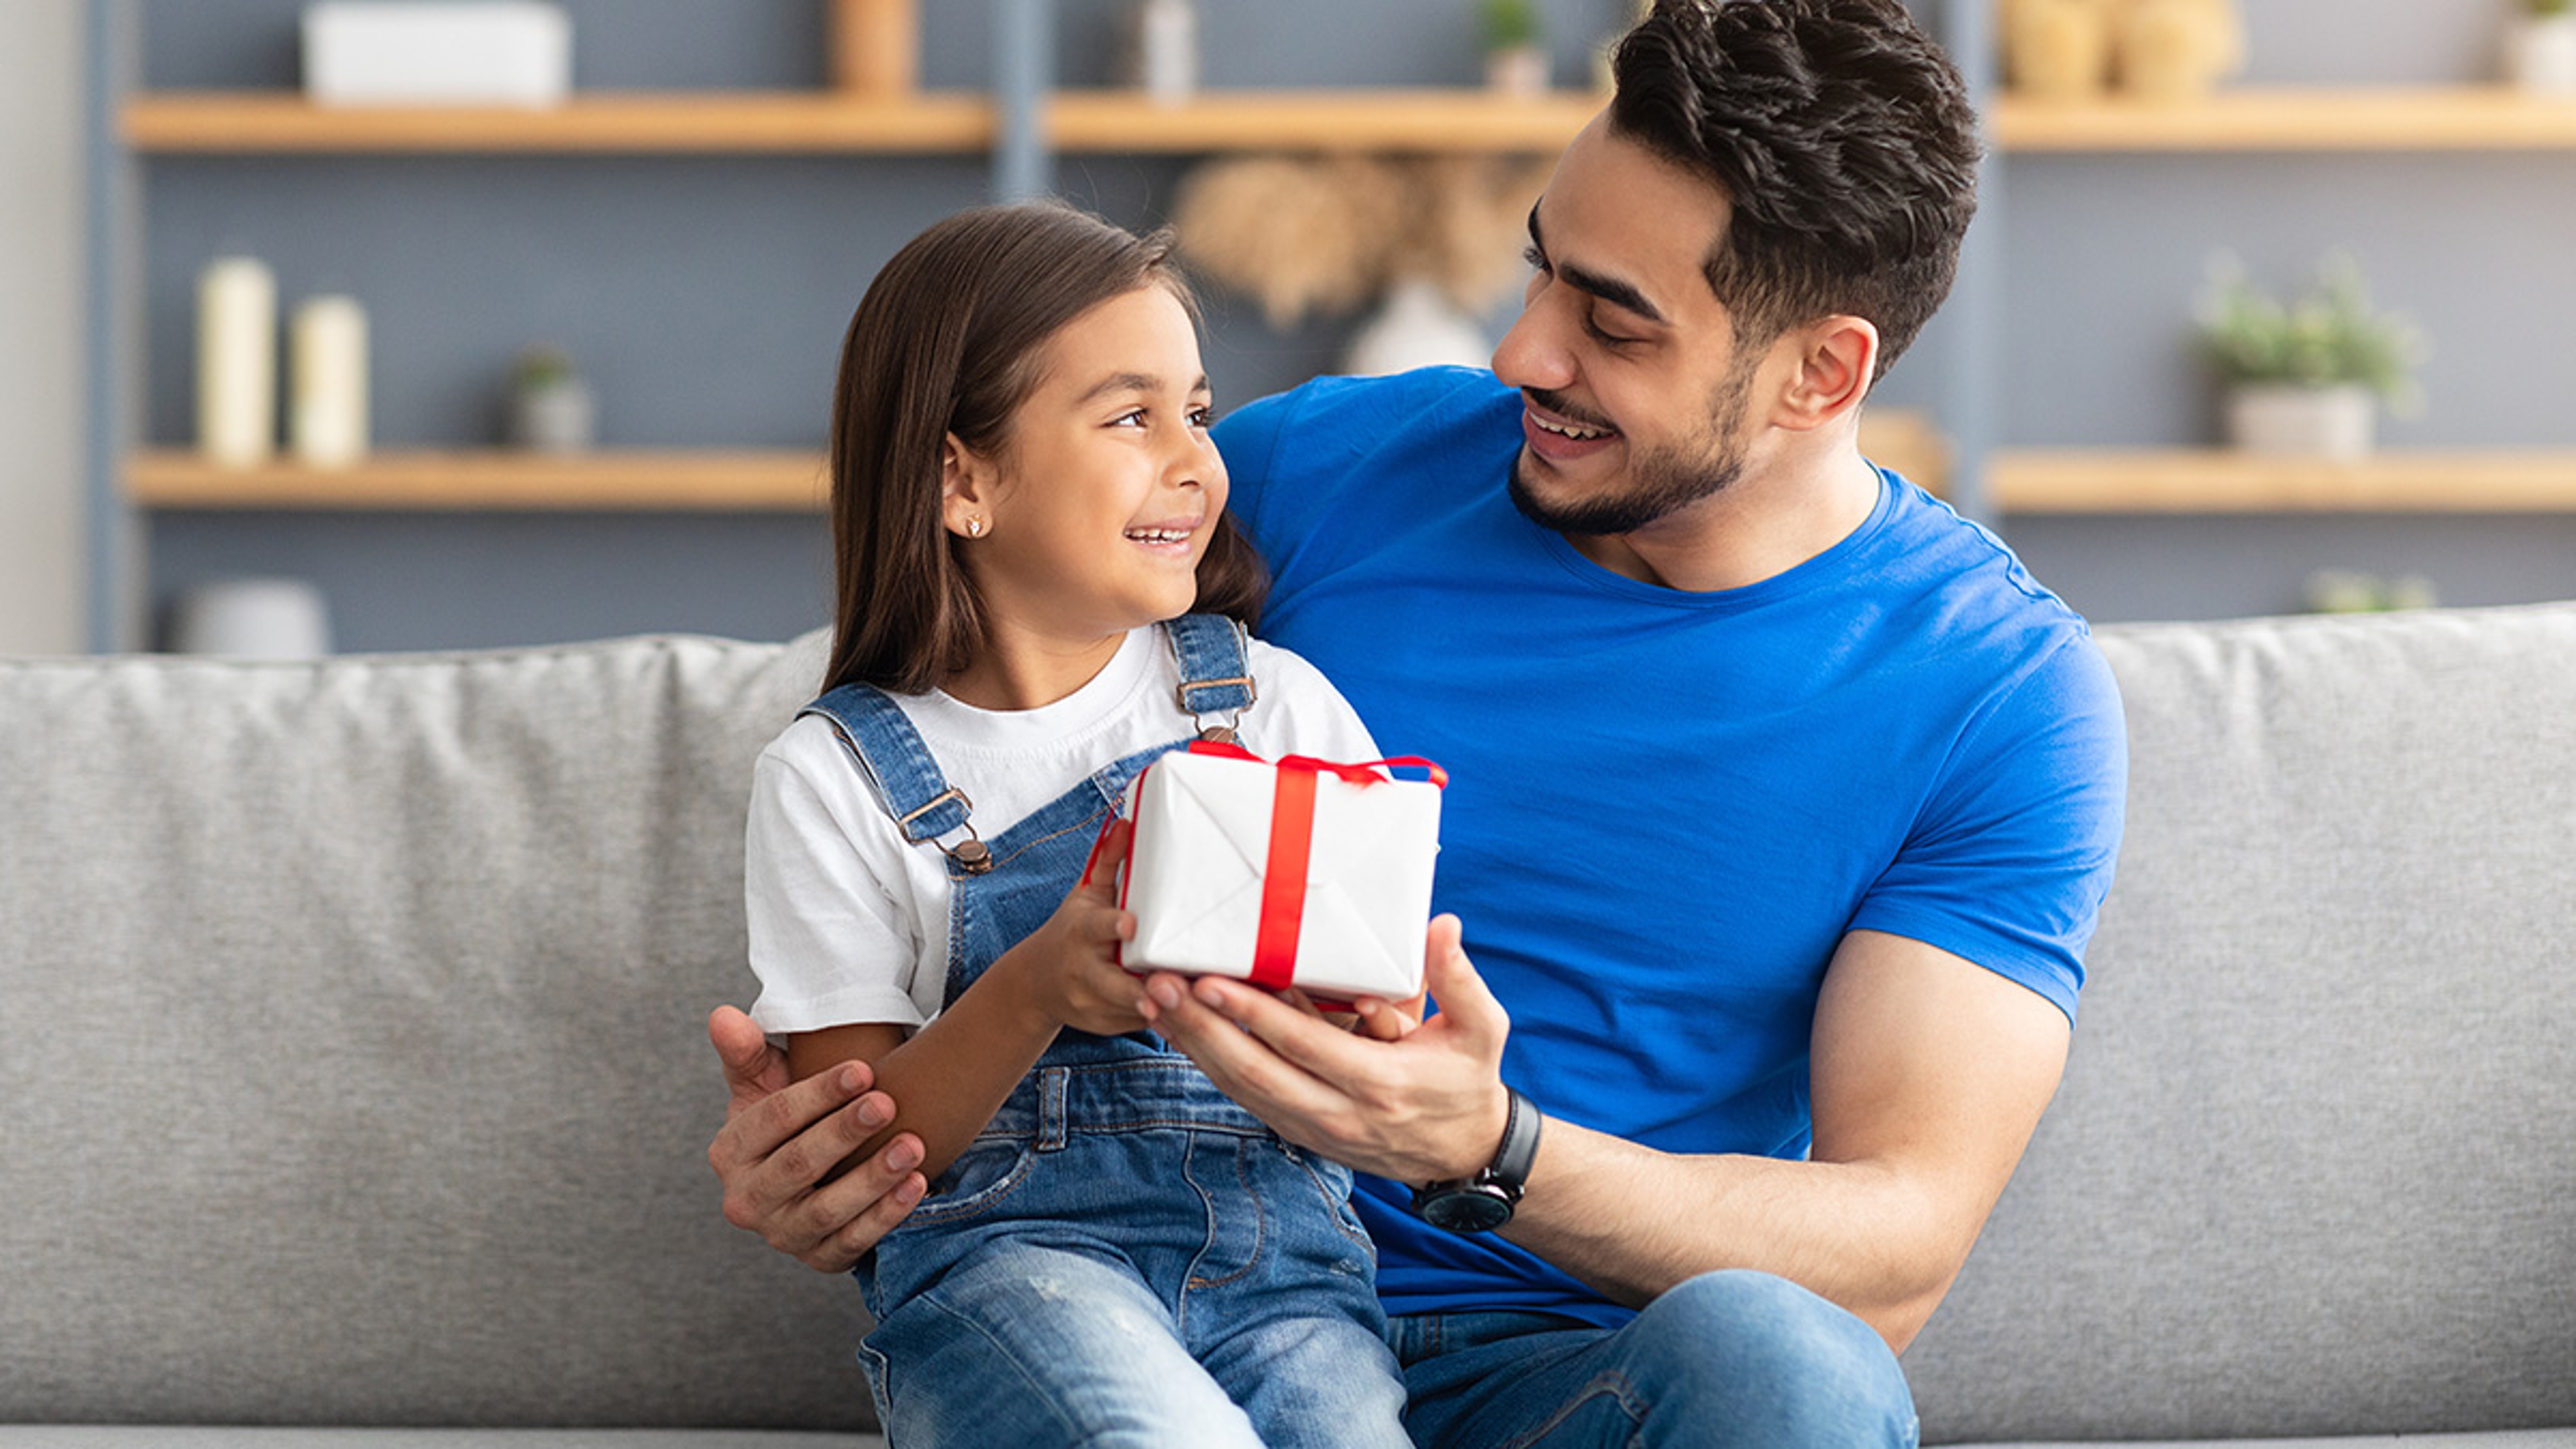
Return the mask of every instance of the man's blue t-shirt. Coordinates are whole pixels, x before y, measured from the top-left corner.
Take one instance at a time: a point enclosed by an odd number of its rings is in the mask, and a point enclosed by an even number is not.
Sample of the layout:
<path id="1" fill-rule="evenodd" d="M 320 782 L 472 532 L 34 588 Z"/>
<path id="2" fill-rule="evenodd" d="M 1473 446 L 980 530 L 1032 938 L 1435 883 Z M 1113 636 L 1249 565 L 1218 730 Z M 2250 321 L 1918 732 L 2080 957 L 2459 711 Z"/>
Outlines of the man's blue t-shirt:
<path id="1" fill-rule="evenodd" d="M 1652 586 L 1605 571 L 1513 507 L 1505 486 L 1522 441 L 1519 395 L 1480 370 L 1436 369 L 1387 379 L 1324 379 L 1242 408 L 1217 427 L 1238 514 L 1276 578 L 1261 633 L 1313 661 L 1344 692 L 1387 753 L 1426 755 L 1449 770 L 1434 908 L 1462 917 L 1467 951 L 1513 1021 L 1502 1072 L 1550 1115 L 1668 1152 L 1803 1156 L 1809 1144 L 1809 1037 L 1823 971 L 1845 932 L 1867 928 L 1927 942 L 2021 983 L 2074 1016 L 2085 947 L 2113 870 L 2125 795 L 2125 733 L 2115 685 L 2081 618 L 2033 581 L 1999 540 L 1892 473 L 1867 523 L 1823 555 L 1752 587 L 1699 594 Z M 1359 1208 L 1381 1251 L 1380 1291 L 1391 1313 L 1523 1308 L 1614 1326 L 1630 1315 L 1558 1269 L 1498 1237 L 1449 1235 L 1410 1216 L 1403 1186 L 1363 1177 Z"/>

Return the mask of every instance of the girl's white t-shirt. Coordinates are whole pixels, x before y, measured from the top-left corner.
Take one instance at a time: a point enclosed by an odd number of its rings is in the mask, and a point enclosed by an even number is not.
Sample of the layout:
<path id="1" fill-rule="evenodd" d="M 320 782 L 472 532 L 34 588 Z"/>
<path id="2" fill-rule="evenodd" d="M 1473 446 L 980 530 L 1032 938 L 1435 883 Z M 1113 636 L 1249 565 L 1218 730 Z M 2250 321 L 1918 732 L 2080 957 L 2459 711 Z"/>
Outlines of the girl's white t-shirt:
<path id="1" fill-rule="evenodd" d="M 949 948 L 950 892 L 945 855 L 933 843 L 909 844 L 829 720 L 803 715 L 782 732 L 757 759 L 746 837 L 746 898 L 750 961 L 763 986 L 750 1014 L 772 1036 L 858 1023 L 893 1023 L 917 1029 L 942 1007 Z M 1178 705 L 1179 667 L 1162 629 L 1151 625 L 1131 632 L 1109 664 L 1074 695 L 1034 710 L 991 712 L 939 693 L 893 696 L 949 780 L 971 800 L 974 832 L 989 841 L 1119 757 L 1194 734 L 1198 725 Z M 1257 700 L 1236 722 L 1242 745 L 1267 759 L 1293 753 L 1352 763 L 1379 757 L 1364 724 L 1323 675 L 1301 657 L 1255 640 L 1248 655 Z"/>

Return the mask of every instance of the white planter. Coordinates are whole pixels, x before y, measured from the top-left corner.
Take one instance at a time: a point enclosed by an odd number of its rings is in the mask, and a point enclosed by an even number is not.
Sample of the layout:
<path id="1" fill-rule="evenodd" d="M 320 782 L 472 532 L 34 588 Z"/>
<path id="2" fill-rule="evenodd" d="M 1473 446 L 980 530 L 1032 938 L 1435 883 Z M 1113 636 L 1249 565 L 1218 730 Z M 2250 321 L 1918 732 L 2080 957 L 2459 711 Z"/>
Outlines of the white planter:
<path id="1" fill-rule="evenodd" d="M 331 652 L 331 632 L 326 602 L 317 587 L 306 581 L 282 578 L 234 578 L 216 580 L 188 590 L 177 602 L 171 622 L 170 648 L 179 653 L 249 659 L 296 660 L 318 658 Z"/>
<path id="2" fill-rule="evenodd" d="M 1490 52 L 1486 58 L 1486 75 L 1488 87 L 1496 91 L 1512 95 L 1533 97 L 1545 94 L 1551 86 L 1551 56 L 1545 49 L 1535 46 L 1517 46 Z"/>
<path id="3" fill-rule="evenodd" d="M 576 377 L 519 390 L 512 398 L 511 439 L 517 446 L 539 452 L 562 454 L 580 453 L 592 447 L 594 431 L 594 404 L 588 386 Z"/>
<path id="4" fill-rule="evenodd" d="M 1381 376 L 1430 366 L 1451 365 L 1483 368 L 1491 361 L 1492 343 L 1470 318 L 1461 313 L 1435 285 L 1419 278 L 1397 282 L 1382 305 L 1351 339 L 1343 367 L 1353 376 Z"/>
<path id="5" fill-rule="evenodd" d="M 2315 387 L 2293 384 L 2248 384 L 2234 388 L 2228 396 L 2227 417 L 2229 439 L 2236 448 L 2251 453 L 2356 460 L 2369 456 L 2375 446 L 2376 396 L 2369 388 L 2356 384 Z"/>
<path id="6" fill-rule="evenodd" d="M 2531 92 L 2558 94 L 2576 93 L 2576 15 L 2520 16 L 2509 22 L 2504 42 L 2507 78 L 2520 89 Z"/>

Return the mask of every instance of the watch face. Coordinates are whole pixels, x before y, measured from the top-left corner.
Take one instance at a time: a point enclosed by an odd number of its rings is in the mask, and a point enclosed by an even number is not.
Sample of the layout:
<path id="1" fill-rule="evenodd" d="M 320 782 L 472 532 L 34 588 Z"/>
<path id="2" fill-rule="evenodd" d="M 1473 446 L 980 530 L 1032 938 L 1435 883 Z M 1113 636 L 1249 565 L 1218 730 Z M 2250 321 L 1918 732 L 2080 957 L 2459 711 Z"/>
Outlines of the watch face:
<path id="1" fill-rule="evenodd" d="M 1461 1187 L 1430 1198 L 1421 1206 L 1421 1216 L 1433 1225 L 1452 1232 L 1468 1233 L 1492 1231 L 1508 1223 L 1513 1215 L 1512 1205 L 1496 1190 L 1479 1187 Z"/>

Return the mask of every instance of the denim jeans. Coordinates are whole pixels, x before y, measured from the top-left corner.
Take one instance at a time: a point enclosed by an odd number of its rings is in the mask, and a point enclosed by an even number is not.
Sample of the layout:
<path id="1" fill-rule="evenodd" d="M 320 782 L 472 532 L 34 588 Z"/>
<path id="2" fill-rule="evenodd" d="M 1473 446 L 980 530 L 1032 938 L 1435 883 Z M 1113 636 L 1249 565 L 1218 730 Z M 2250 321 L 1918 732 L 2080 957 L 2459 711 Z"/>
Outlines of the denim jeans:
<path id="1" fill-rule="evenodd" d="M 1626 1326 L 1612 1331 L 1550 1315 L 1515 1312 L 1429 1314 L 1395 1318 L 1389 1329 L 1412 1397 L 1406 1424 L 1421 1449 L 1574 1449 L 1578 1446 L 1727 1446 L 1731 1449 L 1858 1449 L 1862 1446 L 1914 1446 L 1918 1430 L 1911 1395 L 1893 1354 L 1874 1330 L 1848 1312 L 1782 1279 L 1753 1272 L 1715 1272 L 1688 1280 L 1659 1297 Z"/>
<path id="2" fill-rule="evenodd" d="M 1219 1094 L 1184 1058 L 1039 1069 L 913 1215 L 883 1240 L 859 1277 L 881 1325 L 862 1345 L 881 1419 L 895 1449 L 944 1444 L 1034 1449 L 1055 1445 L 1409 1449 L 1400 1421 L 1405 1396 L 1374 1294 L 1373 1251 L 1348 1203 L 1348 1171 L 1283 1143 Z"/>

